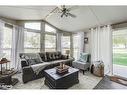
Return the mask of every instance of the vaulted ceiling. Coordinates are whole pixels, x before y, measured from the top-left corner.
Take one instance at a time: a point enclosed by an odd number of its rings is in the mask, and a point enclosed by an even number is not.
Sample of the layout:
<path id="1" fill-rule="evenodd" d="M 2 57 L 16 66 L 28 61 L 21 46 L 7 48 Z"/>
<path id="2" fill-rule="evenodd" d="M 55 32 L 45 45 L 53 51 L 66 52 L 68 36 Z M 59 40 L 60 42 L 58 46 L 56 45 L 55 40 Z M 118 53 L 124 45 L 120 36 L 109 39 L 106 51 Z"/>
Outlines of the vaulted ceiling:
<path id="1" fill-rule="evenodd" d="M 120 22 L 127 21 L 127 6 L 75 6 L 76 8 L 73 9 L 69 12 L 74 14 L 78 17 L 74 18 L 70 17 L 65 17 L 61 18 L 59 13 L 55 13 L 46 19 L 46 21 L 58 28 L 65 31 L 75 32 L 78 31 L 85 31 L 85 29 L 86 29 L 100 25 L 112 24 Z M 8 18 L 15 20 L 41 20 L 45 19 L 45 18 L 53 9 L 57 7 L 58 6 L 0 6 L 0 16 Z M 66 6 L 69 8 L 74 6 Z"/>

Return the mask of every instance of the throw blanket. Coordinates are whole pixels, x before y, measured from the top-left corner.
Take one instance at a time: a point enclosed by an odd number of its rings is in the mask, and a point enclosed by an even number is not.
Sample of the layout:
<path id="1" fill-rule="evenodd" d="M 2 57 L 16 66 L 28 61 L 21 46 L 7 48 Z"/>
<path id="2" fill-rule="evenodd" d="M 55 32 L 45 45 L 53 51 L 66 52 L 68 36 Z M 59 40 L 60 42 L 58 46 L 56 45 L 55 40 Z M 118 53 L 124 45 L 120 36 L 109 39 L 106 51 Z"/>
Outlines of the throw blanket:
<path id="1" fill-rule="evenodd" d="M 39 64 L 31 65 L 31 66 L 33 70 L 36 74 L 40 74 L 38 73 L 43 70 L 46 66 L 53 64 L 60 63 L 67 63 L 65 62 L 69 61 L 73 60 L 71 61 L 75 60 L 72 58 L 71 59 L 63 60 L 57 60 L 49 62 L 37 63 Z"/>
<path id="2" fill-rule="evenodd" d="M 31 67 L 36 74 L 40 74 L 38 73 L 43 70 L 46 66 L 50 64 L 51 63 L 45 62 L 44 63 L 40 63 L 35 65 L 31 65 Z"/>

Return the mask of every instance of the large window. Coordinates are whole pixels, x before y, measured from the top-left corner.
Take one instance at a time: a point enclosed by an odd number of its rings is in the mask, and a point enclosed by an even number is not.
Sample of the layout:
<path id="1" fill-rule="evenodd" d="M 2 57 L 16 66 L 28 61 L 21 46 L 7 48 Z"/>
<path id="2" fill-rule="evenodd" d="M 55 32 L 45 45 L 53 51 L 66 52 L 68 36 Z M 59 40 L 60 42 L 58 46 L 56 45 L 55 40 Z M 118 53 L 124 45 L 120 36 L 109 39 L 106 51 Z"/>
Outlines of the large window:
<path id="1" fill-rule="evenodd" d="M 29 32 L 25 31 L 25 32 L 24 36 L 25 34 L 24 41 L 24 51 L 30 53 L 36 52 L 40 52 L 40 33 L 33 32 Z"/>
<path id="2" fill-rule="evenodd" d="M 62 43 L 61 41 L 62 47 L 62 53 L 65 54 L 66 54 L 66 50 L 70 50 L 70 36 L 62 36 Z"/>
<path id="3" fill-rule="evenodd" d="M 31 23 L 25 23 L 24 27 L 30 29 L 41 30 L 41 23 L 37 22 L 33 22 Z"/>
<path id="4" fill-rule="evenodd" d="M 127 72 L 126 74 L 127 70 L 127 29 L 123 29 L 119 30 L 113 31 L 113 74 L 116 75 L 120 76 L 125 77 L 127 78 Z"/>
<path id="5" fill-rule="evenodd" d="M 53 35 L 45 34 L 45 51 L 49 51 L 49 52 L 57 50 L 56 49 L 56 35 Z"/>
<path id="6" fill-rule="evenodd" d="M 30 22 L 26 23 L 25 22 L 24 26 L 26 29 L 26 30 L 24 34 L 24 51 L 28 53 L 31 53 L 36 52 L 34 53 L 40 52 L 40 37 L 41 23 L 39 22 L 32 22 L 28 23 Z"/>
<path id="7" fill-rule="evenodd" d="M 4 27 L 3 38 L 2 47 L 3 51 L 2 49 L 3 53 L 7 54 L 5 56 L 5 57 L 10 60 L 11 60 L 11 55 L 12 41 L 12 28 L 4 26 L 6 27 Z"/>
<path id="8" fill-rule="evenodd" d="M 55 29 L 47 24 L 45 24 L 45 51 L 49 52 L 56 51 L 56 29 Z"/>

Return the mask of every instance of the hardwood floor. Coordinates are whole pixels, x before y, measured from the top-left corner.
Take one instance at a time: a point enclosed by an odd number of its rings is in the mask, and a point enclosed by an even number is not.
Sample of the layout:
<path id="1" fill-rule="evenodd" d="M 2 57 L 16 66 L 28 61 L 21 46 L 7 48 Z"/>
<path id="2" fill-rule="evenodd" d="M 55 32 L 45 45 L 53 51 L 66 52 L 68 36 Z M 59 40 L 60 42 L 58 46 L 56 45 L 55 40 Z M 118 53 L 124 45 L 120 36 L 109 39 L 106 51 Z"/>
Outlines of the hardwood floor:
<path id="1" fill-rule="evenodd" d="M 105 76 L 98 84 L 94 89 L 127 89 L 127 86 L 125 86 L 121 84 L 111 81 L 110 80 L 108 76 Z"/>

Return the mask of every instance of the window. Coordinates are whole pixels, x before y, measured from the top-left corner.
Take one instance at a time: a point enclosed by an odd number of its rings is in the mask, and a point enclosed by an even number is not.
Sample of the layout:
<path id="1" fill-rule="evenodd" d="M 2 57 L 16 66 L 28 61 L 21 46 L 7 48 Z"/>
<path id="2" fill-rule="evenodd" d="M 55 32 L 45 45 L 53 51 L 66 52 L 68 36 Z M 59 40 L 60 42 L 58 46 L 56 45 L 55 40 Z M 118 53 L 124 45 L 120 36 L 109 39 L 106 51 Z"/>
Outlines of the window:
<path id="1" fill-rule="evenodd" d="M 2 49 L 3 53 L 7 54 L 4 56 L 9 60 L 11 60 L 11 55 L 12 41 L 12 28 L 4 26 L 6 27 L 4 27 L 3 38 L 2 47 L 3 51 Z"/>
<path id="2" fill-rule="evenodd" d="M 41 23 L 33 22 L 31 23 L 25 23 L 25 28 L 33 29 L 37 30 L 41 30 Z"/>
<path id="3" fill-rule="evenodd" d="M 56 35 L 45 34 L 45 51 L 52 52 L 50 51 L 55 51 L 56 49 Z"/>
<path id="4" fill-rule="evenodd" d="M 62 43 L 61 41 L 62 45 L 62 53 L 65 54 L 66 52 L 66 50 L 70 50 L 70 36 L 62 36 Z"/>
<path id="5" fill-rule="evenodd" d="M 56 29 L 55 29 L 50 26 L 46 24 L 45 25 L 45 31 L 48 32 L 52 33 L 56 33 Z"/>
<path id="6" fill-rule="evenodd" d="M 56 35 L 56 29 L 55 29 L 47 24 L 45 24 L 45 51 L 49 52 L 56 51 L 56 38 L 57 40 Z"/>
<path id="7" fill-rule="evenodd" d="M 73 56 L 76 60 L 78 57 L 79 47 L 78 44 L 79 46 L 78 42 L 79 36 L 77 35 L 73 35 Z"/>
<path id="8" fill-rule="evenodd" d="M 40 33 L 32 32 L 25 31 L 24 44 L 24 48 L 25 52 L 30 53 L 36 52 L 34 53 L 39 52 L 40 52 Z"/>
<path id="9" fill-rule="evenodd" d="M 112 36 L 113 40 L 112 38 L 113 42 L 112 40 L 113 44 L 113 74 L 118 76 L 125 77 L 127 78 L 127 72 L 126 74 L 127 70 L 127 29 L 120 29 L 122 30 L 117 30 L 113 31 Z"/>

